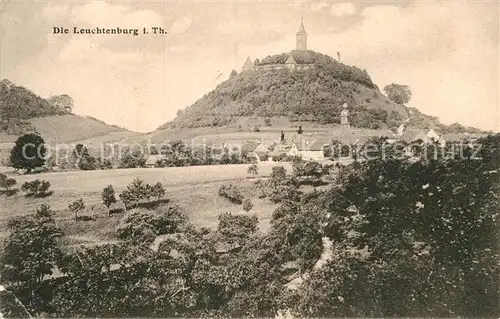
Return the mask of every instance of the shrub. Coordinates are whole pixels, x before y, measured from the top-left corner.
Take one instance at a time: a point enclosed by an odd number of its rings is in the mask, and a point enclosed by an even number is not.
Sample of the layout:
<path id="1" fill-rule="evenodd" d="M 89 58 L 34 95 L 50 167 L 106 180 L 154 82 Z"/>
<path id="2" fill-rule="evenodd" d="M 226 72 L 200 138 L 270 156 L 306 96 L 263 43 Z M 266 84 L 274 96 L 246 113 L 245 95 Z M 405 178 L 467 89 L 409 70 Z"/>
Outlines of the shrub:
<path id="1" fill-rule="evenodd" d="M 255 175 L 254 176 L 258 175 L 258 166 L 255 164 L 253 164 L 249 166 L 247 170 L 247 173 L 251 175 Z"/>
<path id="2" fill-rule="evenodd" d="M 271 119 L 269 118 L 265 118 L 264 121 L 265 125 L 268 126 L 272 126 Z"/>
<path id="3" fill-rule="evenodd" d="M 247 212 L 251 210 L 253 208 L 253 204 L 251 200 L 249 199 L 245 199 L 243 202 L 243 210 Z"/>
<path id="4" fill-rule="evenodd" d="M 188 220 L 187 216 L 181 209 L 176 206 L 169 206 L 167 207 L 163 207 L 157 211 L 152 211 L 137 209 L 132 210 L 125 215 L 118 226 L 117 231 L 119 238 L 136 241 L 152 242 L 157 235 L 169 234 L 179 232 L 183 226 L 187 224 Z"/>
<path id="5" fill-rule="evenodd" d="M 219 196 L 225 197 L 233 203 L 236 204 L 242 204 L 243 200 L 243 197 L 240 191 L 235 185 L 231 184 L 227 185 L 222 185 L 219 190 Z"/>
<path id="6" fill-rule="evenodd" d="M 143 207 L 154 207 L 157 203 L 161 201 L 165 194 L 165 190 L 161 183 L 157 183 L 153 186 L 148 184 L 141 180 L 136 178 L 127 187 L 119 196 L 125 204 L 126 208 Z M 156 202 L 151 202 L 152 197 L 156 197 Z"/>
<path id="7" fill-rule="evenodd" d="M 254 234 L 257 230 L 258 226 L 258 218 L 255 216 L 233 215 L 229 213 L 223 213 L 218 216 L 219 224 L 218 222 L 217 232 L 221 234 L 224 240 L 230 244 L 234 244 L 241 245 L 245 243 L 250 237 L 250 235 Z"/>

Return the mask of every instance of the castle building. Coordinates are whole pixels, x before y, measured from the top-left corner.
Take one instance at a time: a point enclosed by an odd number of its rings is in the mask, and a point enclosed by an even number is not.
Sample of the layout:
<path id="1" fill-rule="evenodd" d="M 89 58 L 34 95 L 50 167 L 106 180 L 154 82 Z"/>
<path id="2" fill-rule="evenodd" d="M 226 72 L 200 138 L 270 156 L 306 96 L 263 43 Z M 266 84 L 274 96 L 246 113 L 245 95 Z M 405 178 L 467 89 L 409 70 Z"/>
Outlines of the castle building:
<path id="1" fill-rule="evenodd" d="M 301 24 L 297 33 L 296 34 L 296 50 L 301 50 L 303 51 L 307 50 L 307 33 L 303 24 L 303 20 L 301 17 Z"/>
<path id="2" fill-rule="evenodd" d="M 272 70 L 281 70 L 286 69 L 293 72 L 298 71 L 302 71 L 311 69 L 315 68 L 314 63 L 306 63 L 299 57 L 301 56 L 300 52 L 295 52 L 295 58 L 294 55 L 294 51 L 307 51 L 307 35 L 302 18 L 301 23 L 298 31 L 296 34 L 296 50 L 289 52 L 288 56 L 286 61 L 279 63 L 262 63 L 256 59 L 254 63 L 251 58 L 247 57 L 242 67 L 242 71 Z"/>

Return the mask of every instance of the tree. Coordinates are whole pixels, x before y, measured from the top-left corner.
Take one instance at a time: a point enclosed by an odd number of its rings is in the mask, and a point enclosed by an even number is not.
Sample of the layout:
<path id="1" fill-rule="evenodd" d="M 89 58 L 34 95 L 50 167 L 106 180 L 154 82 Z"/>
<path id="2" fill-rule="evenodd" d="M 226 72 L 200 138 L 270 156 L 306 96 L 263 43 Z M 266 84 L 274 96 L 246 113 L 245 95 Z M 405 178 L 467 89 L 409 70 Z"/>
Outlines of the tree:
<path id="1" fill-rule="evenodd" d="M 166 192 L 164 187 L 163 186 L 160 182 L 157 182 L 156 184 L 152 186 L 151 191 L 152 196 L 156 198 L 158 201 L 162 199 L 165 195 Z"/>
<path id="2" fill-rule="evenodd" d="M 114 189 L 112 185 L 108 185 L 108 186 L 104 188 L 101 195 L 103 203 L 108 209 L 108 215 L 110 214 L 109 207 L 114 203 L 116 203 L 116 197 Z"/>
<path id="3" fill-rule="evenodd" d="M 8 286 L 10 290 L 18 297 L 20 301 L 32 311 L 38 311 L 47 305 L 46 294 L 42 294 L 42 282 L 44 277 L 53 273 L 54 266 L 58 258 L 61 254 L 61 248 L 58 238 L 62 237 L 62 232 L 58 229 L 53 218 L 45 214 L 38 214 L 19 217 L 13 219 L 8 222 L 7 227 L 9 231 L 9 235 L 1 253 L 0 273 L 2 278 L 2 283 Z M 16 313 L 17 306 L 6 304 L 2 304 L 2 313 L 6 309 L 8 314 L 10 312 L 12 317 L 20 317 L 26 315 L 22 313 Z"/>
<path id="4" fill-rule="evenodd" d="M 251 210 L 253 208 L 253 204 L 251 200 L 249 199 L 245 199 L 243 202 L 243 210 L 247 212 Z"/>
<path id="5" fill-rule="evenodd" d="M 276 184 L 282 184 L 285 180 L 287 175 L 286 170 L 283 166 L 274 166 L 273 168 L 272 166 L 271 180 Z"/>
<path id="6" fill-rule="evenodd" d="M 75 201 L 68 206 L 69 210 L 74 213 L 75 217 L 75 221 L 78 221 L 79 216 L 78 215 L 85 209 L 85 205 L 83 199 L 80 198 L 79 200 Z"/>
<path id="7" fill-rule="evenodd" d="M 15 179 L 11 178 L 7 178 L 3 184 L 4 188 L 5 187 L 9 192 L 13 186 L 16 185 L 17 181 Z"/>
<path id="8" fill-rule="evenodd" d="M 144 167 L 146 160 L 146 159 L 142 150 L 138 149 L 133 150 L 127 149 L 125 149 L 123 154 L 120 160 L 120 167 L 123 168 L 131 168 Z"/>
<path id="9" fill-rule="evenodd" d="M 240 189 L 236 186 L 232 184 L 225 185 L 225 184 L 220 187 L 220 188 L 218 192 L 219 196 L 225 197 L 233 203 L 236 204 L 242 204 L 243 200 L 243 196 L 241 193 Z"/>
<path id="10" fill-rule="evenodd" d="M 412 94 L 410 89 L 409 86 L 405 85 L 395 84 L 394 83 L 384 87 L 384 90 L 387 95 L 390 99 L 398 104 L 404 104 L 408 103 L 411 99 Z"/>
<path id="11" fill-rule="evenodd" d="M 409 317 L 418 316 L 435 317 L 440 316 L 489 317 L 500 311 L 499 297 L 500 259 L 498 253 L 499 205 L 498 196 L 500 189 L 498 176 L 500 135 L 496 138 L 489 137 L 478 141 L 484 151 L 479 161 L 465 158 L 431 159 L 413 163 L 397 159 L 379 159 L 358 163 L 358 169 L 346 168 L 346 175 L 341 180 L 341 185 L 330 190 L 318 201 L 318 205 L 329 212 L 327 220 L 335 219 L 340 229 L 340 235 L 332 234 L 333 226 L 325 230 L 325 234 L 336 241 L 334 252 L 335 259 L 306 282 L 301 299 L 301 316 L 334 316 Z M 353 246 L 357 249 L 368 249 L 371 253 L 362 255 L 352 255 Z"/>
<path id="12" fill-rule="evenodd" d="M 253 164 L 249 166 L 247 170 L 247 173 L 255 176 L 258 175 L 258 166 L 255 164 Z"/>
<path id="13" fill-rule="evenodd" d="M 161 183 L 157 183 L 156 185 L 152 186 L 142 180 L 135 178 L 119 196 L 125 204 L 126 208 L 130 208 L 137 207 L 142 202 L 149 202 L 152 196 L 156 197 L 159 199 L 164 196 L 165 192 Z"/>
<path id="14" fill-rule="evenodd" d="M 12 149 L 10 155 L 10 161 L 13 168 L 20 169 L 25 169 L 29 174 L 34 169 L 42 167 L 44 165 L 46 152 L 45 143 L 44 139 L 39 135 L 35 133 L 29 133 L 31 134 L 26 134 L 20 137 L 16 140 L 15 145 Z"/>
<path id="15" fill-rule="evenodd" d="M 226 242 L 230 244 L 237 244 L 241 245 L 245 243 L 249 238 L 253 234 L 257 231 L 258 221 L 257 217 L 255 216 L 233 215 L 229 213 L 223 213 L 218 216 L 219 223 L 218 224 L 217 232 L 221 234 Z"/>
<path id="16" fill-rule="evenodd" d="M 51 217 L 53 213 L 51 210 L 50 205 L 46 204 L 42 204 L 36 208 L 36 211 L 35 215 L 39 217 Z"/>
<path id="17" fill-rule="evenodd" d="M 237 75 L 237 71 L 233 69 L 230 74 L 230 78 L 232 78 Z"/>

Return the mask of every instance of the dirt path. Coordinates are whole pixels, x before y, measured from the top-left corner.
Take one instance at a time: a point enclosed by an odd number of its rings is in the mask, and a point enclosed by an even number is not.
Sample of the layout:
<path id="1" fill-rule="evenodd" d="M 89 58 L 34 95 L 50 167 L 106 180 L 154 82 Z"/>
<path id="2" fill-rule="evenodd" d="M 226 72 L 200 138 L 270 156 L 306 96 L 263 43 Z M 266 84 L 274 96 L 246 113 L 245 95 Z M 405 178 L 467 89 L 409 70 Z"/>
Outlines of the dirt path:
<path id="1" fill-rule="evenodd" d="M 333 244 L 331 240 L 327 237 L 322 237 L 323 247 L 323 251 L 320 257 L 317 261 L 313 267 L 312 272 L 320 270 L 333 256 Z M 285 286 L 291 290 L 295 290 L 299 289 L 305 279 L 306 280 L 310 275 L 310 273 L 306 273 L 301 276 L 298 276 L 290 281 Z"/>

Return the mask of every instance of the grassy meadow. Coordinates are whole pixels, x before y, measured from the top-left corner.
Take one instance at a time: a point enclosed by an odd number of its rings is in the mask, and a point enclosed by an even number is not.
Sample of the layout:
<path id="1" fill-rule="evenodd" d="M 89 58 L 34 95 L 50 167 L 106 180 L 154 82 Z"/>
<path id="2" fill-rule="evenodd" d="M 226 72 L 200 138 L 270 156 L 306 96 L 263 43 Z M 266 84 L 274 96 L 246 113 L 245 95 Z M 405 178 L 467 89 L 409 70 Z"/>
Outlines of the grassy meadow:
<path id="1" fill-rule="evenodd" d="M 55 216 L 59 225 L 67 235 L 72 244 L 95 244 L 116 240 L 115 229 L 124 213 L 108 216 L 107 211 L 101 200 L 102 189 L 111 183 L 118 195 L 136 177 L 148 183 L 161 182 L 166 189 L 168 198 L 186 212 L 194 224 L 200 227 L 216 228 L 217 216 L 225 211 L 235 214 L 255 214 L 259 217 L 261 231 L 266 231 L 269 226 L 269 220 L 276 206 L 267 199 L 259 199 L 255 182 L 270 175 L 273 166 L 282 165 L 287 171 L 291 171 L 291 164 L 262 162 L 258 165 L 260 173 L 256 176 L 247 175 L 248 165 L 195 166 L 189 167 L 145 168 L 92 171 L 80 171 L 45 173 L 28 175 L 10 175 L 16 179 L 18 188 L 25 182 L 37 179 L 50 181 L 52 195 L 45 198 L 26 198 L 21 193 L 8 197 L 2 196 L 2 208 L 0 212 L 0 239 L 7 237 L 6 227 L 8 220 L 13 217 L 33 213 L 37 206 L 47 202 L 55 212 Z M 253 202 L 254 206 L 249 212 L 244 212 L 241 205 L 232 204 L 225 198 L 218 196 L 219 187 L 228 183 L 236 184 L 241 190 L 243 194 Z M 84 200 L 87 209 L 79 216 L 84 216 L 88 219 L 75 222 L 74 216 L 68 209 L 68 204 L 80 198 Z"/>

